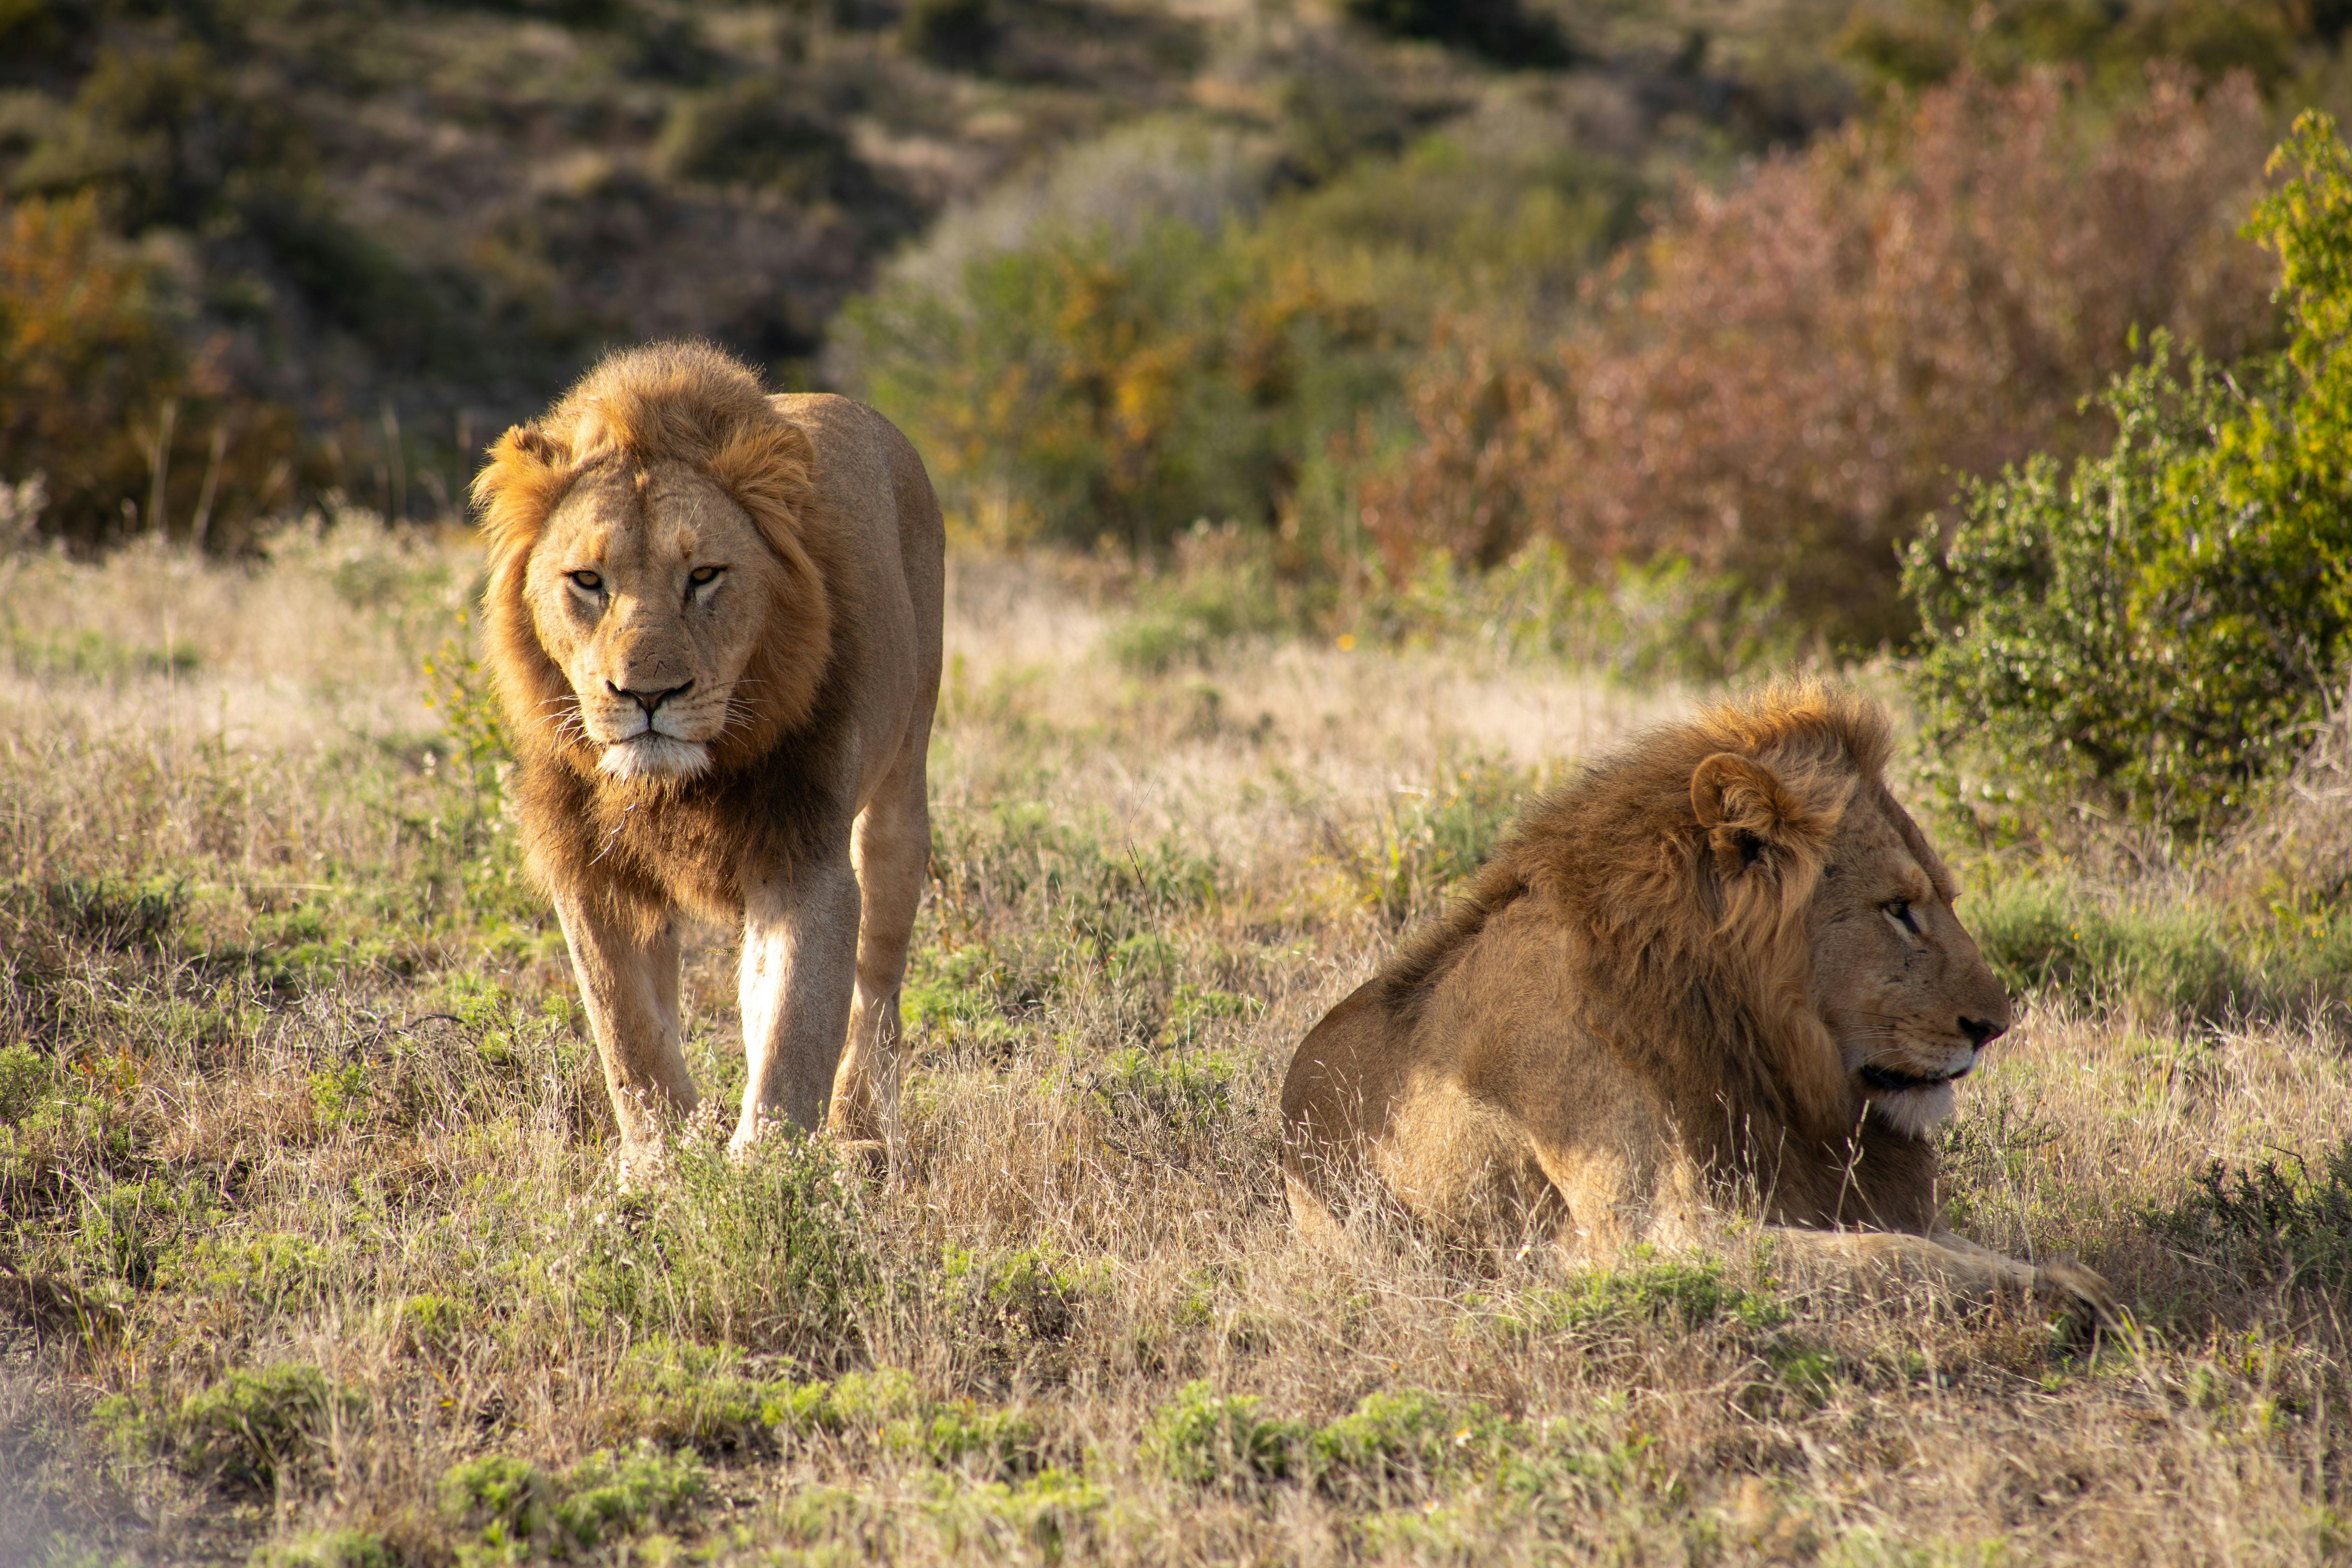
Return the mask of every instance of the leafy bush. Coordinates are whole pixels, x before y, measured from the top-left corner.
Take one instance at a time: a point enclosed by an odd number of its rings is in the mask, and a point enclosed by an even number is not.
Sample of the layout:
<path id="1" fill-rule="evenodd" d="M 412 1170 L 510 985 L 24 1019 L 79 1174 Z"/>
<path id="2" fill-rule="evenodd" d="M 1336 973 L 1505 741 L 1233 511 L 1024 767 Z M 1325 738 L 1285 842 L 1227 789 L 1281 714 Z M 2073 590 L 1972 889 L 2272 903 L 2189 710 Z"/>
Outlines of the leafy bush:
<path id="1" fill-rule="evenodd" d="M 2305 114 L 2273 161 L 2290 177 L 2261 204 L 2249 228 L 2279 254 L 2292 339 L 2284 354 L 2226 377 L 2193 353 L 2178 372 L 2165 338 L 2105 397 L 2118 431 L 2109 449 L 2062 470 L 2046 457 L 1969 491 L 1948 544 L 1923 535 L 1907 555 L 1905 582 L 1926 623 L 1925 651 L 1913 676 L 1928 753 L 1993 760 L 2018 783 L 1998 796 L 1949 766 L 1939 770 L 1947 796 L 1990 829 L 2063 826 L 2064 802 L 2084 801 L 2095 818 L 2193 837 L 2244 816 L 2261 782 L 2308 746 L 2318 718 L 2340 692 L 2352 636 L 2352 156 L 2325 115 Z"/>
<path id="2" fill-rule="evenodd" d="M 1368 830 L 1359 839 L 1328 827 L 1324 846 L 1365 903 L 1394 928 L 1434 912 L 1454 883 L 1474 872 L 1490 855 L 1537 781 L 1527 770 L 1478 757 L 1439 774 L 1427 787 L 1398 786 L 1377 806 Z"/>
<path id="3" fill-rule="evenodd" d="M 2268 987 L 2234 952 L 2210 912 L 2189 908 L 2168 911 L 2114 910 L 2060 881 L 2029 880 L 2004 887 L 1969 904 L 1969 926 L 1996 973 L 2014 994 L 2032 991 L 2060 994 L 2084 1005 L 2131 1005 L 2147 1012 L 2219 1021 L 2234 1008 L 2252 1003 Z"/>
<path id="4" fill-rule="evenodd" d="M 2145 100 L 2105 117 L 2049 76 L 2002 87 L 1969 78 L 1766 163 L 1744 186 L 1720 196 L 1696 192 L 1622 267 L 1591 321 L 1553 346 L 1525 349 L 1466 328 L 1434 359 L 1413 396 L 1421 446 L 1402 469 L 1365 486 L 1364 514 L 1397 572 L 1427 549 L 1489 567 L 1536 534 L 1559 539 L 1580 571 L 1678 556 L 1758 595 L 1779 595 L 1796 621 L 1864 646 L 1906 632 L 1895 547 L 1950 490 L 1952 472 L 1989 474 L 2034 450 L 2078 445 L 2088 426 L 2077 401 L 2127 361 L 2129 328 L 2167 326 L 2216 353 L 2231 355 L 2271 331 L 2260 254 L 2231 233 L 2269 138 L 2261 102 L 2242 79 L 2199 92 L 2185 76 L 2159 72 Z"/>
<path id="5" fill-rule="evenodd" d="M 1299 1460 L 1307 1432 L 1297 1425 L 1259 1417 L 1255 1397 L 1216 1395 L 1206 1383 L 1187 1384 L 1176 1399 L 1155 1415 L 1145 1435 L 1145 1448 L 1171 1479 L 1198 1486 L 1243 1489 L 1289 1477 Z"/>
<path id="6" fill-rule="evenodd" d="M 1507 1426 L 1476 1406 L 1459 1414 L 1424 1393 L 1408 1391 L 1369 1394 L 1349 1414 L 1315 1431 L 1307 1446 L 1309 1466 L 1322 1489 L 1359 1504 L 1402 1492 L 1418 1496 L 1459 1474 L 1490 1468 L 1512 1436 Z"/>
<path id="7" fill-rule="evenodd" d="M 1359 632 L 1398 644 L 1486 647 L 1503 660 L 1557 659 L 1646 687 L 1664 680 L 1717 681 L 1757 668 L 1786 666 L 1801 657 L 1805 637 L 1785 618 L 1779 593 L 1759 592 L 1738 575 L 1707 575 L 1681 556 L 1580 566 L 1557 541 L 1538 538 L 1484 572 L 1443 552 L 1431 552 L 1375 580 L 1352 610 Z"/>
<path id="8" fill-rule="evenodd" d="M 1338 84 L 1301 78 L 1278 148 L 1146 124 L 1066 161 L 1019 205 L 943 225 L 937 238 L 842 317 L 842 362 L 872 402 L 909 429 L 930 463 L 951 516 L 984 539 L 1111 542 L 1148 557 L 1200 521 L 1275 531 L 1277 583 L 1254 580 L 1241 595 L 1174 593 L 1146 607 L 1127 657 L 1148 669 L 1192 657 L 1200 645 L 1295 617 L 1299 581 L 1349 567 L 1357 552 L 1350 495 L 1357 469 L 1401 432 L 1402 381 L 1446 308 L 1556 306 L 1572 295 L 1576 277 L 1633 229 L 1640 186 L 1623 169 L 1579 153 L 1566 110 L 1549 120 L 1527 105 L 1475 113 L 1408 145 L 1403 132 L 1349 128 L 1356 116 L 1326 101 Z M 1317 189 L 1281 190 L 1310 169 Z"/>
<path id="9" fill-rule="evenodd" d="M 626 1452 L 597 1450 L 562 1474 L 552 1474 L 509 1457 L 494 1454 L 454 1467 L 443 1477 L 438 1490 L 441 1514 L 454 1526 L 477 1534 L 490 1562 L 519 1562 L 543 1555 L 567 1558 L 634 1532 L 644 1524 L 677 1519 L 708 1489 L 707 1471 L 692 1455 L 670 1455 L 647 1447 Z"/>
<path id="10" fill-rule="evenodd" d="M 313 1472 L 324 1456 L 334 1426 L 350 1415 L 357 1402 L 312 1364 L 287 1363 L 256 1371 L 235 1369 L 221 1382 L 190 1395 L 167 1417 L 142 1425 L 144 1436 L 187 1475 L 229 1489 L 268 1494 Z"/>
<path id="11" fill-rule="evenodd" d="M 0 1047 L 0 1124 L 24 1121 L 55 1093 L 58 1077 L 54 1062 L 29 1045 L 20 1043 Z"/>
<path id="12" fill-rule="evenodd" d="M 2249 1167 L 2234 1167 L 2216 1159 L 2195 1180 L 2192 1191 L 2170 1210 L 2151 1213 L 2148 1223 L 2164 1238 L 2230 1274 L 2275 1283 L 2295 1282 L 2339 1294 L 2352 1282 L 2352 1140 L 2322 1153 L 2316 1167 L 2298 1158 L 2263 1158 Z"/>

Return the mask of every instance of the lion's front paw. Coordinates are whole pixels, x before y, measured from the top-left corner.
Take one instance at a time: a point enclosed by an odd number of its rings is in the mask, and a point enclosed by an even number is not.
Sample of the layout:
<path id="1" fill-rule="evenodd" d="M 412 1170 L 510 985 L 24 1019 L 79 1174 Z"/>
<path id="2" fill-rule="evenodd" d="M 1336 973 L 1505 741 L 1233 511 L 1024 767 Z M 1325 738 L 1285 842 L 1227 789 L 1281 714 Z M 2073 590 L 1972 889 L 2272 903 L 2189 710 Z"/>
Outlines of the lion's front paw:
<path id="1" fill-rule="evenodd" d="M 2035 1268 L 2033 1283 L 2036 1292 L 2054 1299 L 2073 1308 L 2086 1310 L 2094 1322 L 2104 1325 L 2119 1323 L 2126 1318 L 2124 1308 L 2112 1286 L 2102 1276 L 2071 1258 L 2053 1260 Z"/>
<path id="2" fill-rule="evenodd" d="M 749 1158 L 759 1144 L 780 1136 L 789 1124 L 782 1119 L 764 1114 L 743 1120 L 729 1141 L 728 1151 L 730 1161 L 740 1163 Z"/>
<path id="3" fill-rule="evenodd" d="M 856 1139 L 838 1142 L 835 1146 L 844 1168 L 872 1183 L 883 1182 L 888 1174 L 890 1157 L 887 1142 L 876 1139 Z"/>

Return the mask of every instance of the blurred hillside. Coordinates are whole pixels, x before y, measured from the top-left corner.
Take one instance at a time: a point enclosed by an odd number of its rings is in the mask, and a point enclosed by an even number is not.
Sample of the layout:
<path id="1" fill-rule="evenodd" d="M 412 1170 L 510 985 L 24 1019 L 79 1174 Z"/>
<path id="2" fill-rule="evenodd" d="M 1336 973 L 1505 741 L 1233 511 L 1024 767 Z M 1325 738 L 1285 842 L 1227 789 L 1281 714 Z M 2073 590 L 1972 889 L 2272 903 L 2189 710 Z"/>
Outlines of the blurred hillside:
<path id="1" fill-rule="evenodd" d="M 2330 0 L 787 0 L 731 5 L 688 0 L 0 0 L 0 479 L 43 478 L 37 527 L 90 545 L 156 527 L 236 550 L 260 519 L 334 490 L 395 518 L 446 515 L 481 445 L 612 344 L 660 334 L 704 333 L 770 367 L 779 384 L 840 384 L 881 399 L 936 453 L 965 521 L 1011 536 L 1109 537 L 1155 549 L 1196 518 L 1276 523 L 1304 504 L 1336 518 L 1413 436 L 1436 354 L 1548 341 L 1580 309 L 1580 286 L 1684 191 L 1736 184 L 1744 163 L 1958 74 L 1995 81 L 2056 61 L 2088 102 L 2144 92 L 2146 60 L 2178 58 L 2208 77 L 2240 68 L 2272 100 L 2324 91 L 2349 8 Z M 2096 354 L 2055 383 L 2072 398 L 2105 368 Z M 35 497 L 16 490 L 0 529 L 30 525 Z"/>

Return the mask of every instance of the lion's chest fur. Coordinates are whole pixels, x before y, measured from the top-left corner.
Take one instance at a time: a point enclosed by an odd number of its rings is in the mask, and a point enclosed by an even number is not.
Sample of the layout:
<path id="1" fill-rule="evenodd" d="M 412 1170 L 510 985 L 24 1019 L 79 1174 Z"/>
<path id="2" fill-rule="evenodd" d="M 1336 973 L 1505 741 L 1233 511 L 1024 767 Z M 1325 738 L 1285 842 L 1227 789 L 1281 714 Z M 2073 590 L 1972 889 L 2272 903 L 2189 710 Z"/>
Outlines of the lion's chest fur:
<path id="1" fill-rule="evenodd" d="M 676 907 L 707 921 L 731 923 L 743 913 L 745 879 L 774 877 L 845 839 L 848 816 L 828 775 L 830 759 L 777 757 L 762 767 L 658 791 L 625 789 L 585 776 L 558 758 L 526 759 L 517 769 L 516 794 L 530 857 L 537 873 L 551 884 L 599 895 L 614 912 L 650 928 Z"/>

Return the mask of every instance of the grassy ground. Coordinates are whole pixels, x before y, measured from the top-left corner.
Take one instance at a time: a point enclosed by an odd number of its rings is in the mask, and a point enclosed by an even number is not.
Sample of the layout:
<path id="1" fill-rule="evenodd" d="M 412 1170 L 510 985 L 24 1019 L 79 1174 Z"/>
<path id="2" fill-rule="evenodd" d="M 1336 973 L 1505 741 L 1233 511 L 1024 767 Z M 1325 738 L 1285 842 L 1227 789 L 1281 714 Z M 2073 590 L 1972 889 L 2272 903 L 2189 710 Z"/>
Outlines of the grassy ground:
<path id="1" fill-rule="evenodd" d="M 2352 1079 L 2333 1019 L 2333 902 L 2258 890 L 2227 908 L 2167 882 L 2098 887 L 2063 870 L 1969 861 L 1970 905 L 2038 1004 L 1963 1094 L 1948 1163 L 1954 1212 L 1980 1240 L 2021 1253 L 2076 1252 L 2141 1306 L 2140 1329 L 2090 1343 L 2030 1311 L 1838 1295 L 1728 1223 L 1709 1258 L 1631 1258 L 1613 1274 L 1466 1277 L 1390 1237 L 1329 1254 L 1293 1239 L 1272 1173 L 1275 1088 L 1296 1040 L 1481 853 L 1519 795 L 1561 765 L 1689 700 L 1475 654 L 1258 645 L 1144 679 L 1100 650 L 1115 618 L 1043 568 L 961 561 L 950 611 L 951 678 L 933 755 L 937 877 L 918 932 L 906 1157 L 878 1189 L 839 1181 L 822 1150 L 783 1146 L 733 1170 L 714 1121 L 654 1191 L 615 1191 L 608 1117 L 558 935 L 516 867 L 472 682 L 451 644 L 475 566 L 464 551 L 355 530 L 282 542 L 268 572 L 244 575 L 133 551 L 100 567 L 0 561 L 0 1562 L 1308 1561 L 2313 1562 L 2352 1552 L 2344 1290 L 2352 1270 Z M 740 1082 L 728 938 L 715 932 L 689 962 L 689 1055 L 722 1102 Z"/>

